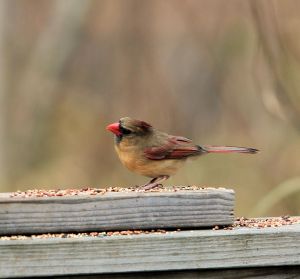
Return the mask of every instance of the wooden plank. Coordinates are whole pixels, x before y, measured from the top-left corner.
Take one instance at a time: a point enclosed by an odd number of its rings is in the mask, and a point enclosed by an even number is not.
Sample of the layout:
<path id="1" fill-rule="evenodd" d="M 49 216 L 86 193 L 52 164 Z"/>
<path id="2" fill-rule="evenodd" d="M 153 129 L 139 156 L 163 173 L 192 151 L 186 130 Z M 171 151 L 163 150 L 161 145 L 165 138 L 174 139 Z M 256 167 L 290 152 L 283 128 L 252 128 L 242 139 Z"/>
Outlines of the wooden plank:
<path id="1" fill-rule="evenodd" d="M 64 277 L 59 276 L 51 277 L 57 279 L 69 279 L 73 278 L 80 279 L 153 279 L 151 278 L 160 279 L 194 279 L 198 278 L 213 279 L 257 279 L 259 278 L 264 279 L 295 279 L 300 277 L 300 266 L 285 266 L 283 267 L 273 267 L 251 268 L 228 269 L 212 270 L 200 270 L 178 271 L 151 272 L 133 273 L 111 274 L 94 275 L 62 276 Z"/>
<path id="2" fill-rule="evenodd" d="M 0 234 L 16 234 L 58 232 L 74 232 L 104 230 L 114 230 L 164 228 L 185 228 L 208 227 L 216 225 L 227 225 L 233 223 L 234 191 L 223 189 L 204 189 L 206 190 L 167 192 L 110 192 L 93 196 L 89 195 L 54 197 L 30 197 L 26 198 L 10 197 L 8 193 L 0 195 Z"/>
<path id="3" fill-rule="evenodd" d="M 287 266 L 300 265 L 300 224 L 272 228 L 237 228 L 233 230 L 200 230 L 184 231 L 162 234 L 119 235 L 100 237 L 29 239 L 21 240 L 0 240 L 0 273 L 2 277 L 46 276 L 113 273 L 176 270 L 234 268 L 262 267 L 267 266 Z"/>

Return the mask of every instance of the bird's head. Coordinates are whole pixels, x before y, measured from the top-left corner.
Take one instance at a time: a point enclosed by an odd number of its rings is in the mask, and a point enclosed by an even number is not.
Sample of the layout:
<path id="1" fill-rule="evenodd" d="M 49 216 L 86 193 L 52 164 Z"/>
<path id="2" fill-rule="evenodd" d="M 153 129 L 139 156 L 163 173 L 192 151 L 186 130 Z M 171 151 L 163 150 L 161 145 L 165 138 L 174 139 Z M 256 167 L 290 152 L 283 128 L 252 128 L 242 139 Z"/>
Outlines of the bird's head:
<path id="1" fill-rule="evenodd" d="M 110 131 L 116 135 L 117 139 L 118 143 L 119 142 L 124 138 L 130 138 L 138 136 L 142 136 L 149 135 L 152 131 L 152 126 L 144 121 L 133 119 L 129 117 L 124 117 L 119 120 L 119 122 L 113 123 L 107 126 L 106 129 Z"/>

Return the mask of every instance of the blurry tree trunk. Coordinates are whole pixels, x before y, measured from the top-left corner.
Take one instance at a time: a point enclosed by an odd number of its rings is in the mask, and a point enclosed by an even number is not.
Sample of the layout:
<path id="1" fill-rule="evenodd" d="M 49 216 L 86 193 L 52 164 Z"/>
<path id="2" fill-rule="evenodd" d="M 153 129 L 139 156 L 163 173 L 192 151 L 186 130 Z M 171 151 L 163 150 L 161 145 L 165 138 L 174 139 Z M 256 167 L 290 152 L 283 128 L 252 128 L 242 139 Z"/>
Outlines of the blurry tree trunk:
<path id="1" fill-rule="evenodd" d="M 10 123 L 7 127 L 9 134 L 7 138 L 7 145 L 10 146 L 10 153 L 12 156 L 11 165 L 11 169 L 17 172 L 19 166 L 36 165 L 39 161 L 48 132 L 44 129 L 49 129 L 49 125 L 44 125 L 46 120 L 53 116 L 53 105 L 63 97 L 63 93 L 58 91 L 59 85 L 62 80 L 65 67 L 81 40 L 81 32 L 91 1 L 87 0 L 83 1 L 79 0 L 57 0 L 52 2 L 52 14 L 49 18 L 49 22 L 39 37 L 35 46 L 29 54 L 28 62 L 19 80 L 16 80 L 17 87 L 12 104 L 6 113 L 11 117 Z M 12 145 L 10 140 L 18 137 L 23 140 L 22 147 Z"/>
<path id="2" fill-rule="evenodd" d="M 4 121 L 3 109 L 4 105 L 5 87 L 5 75 L 4 77 L 5 70 L 4 72 L 6 62 L 4 52 L 4 40 L 5 28 L 4 26 L 5 20 L 4 16 L 5 12 L 5 1 L 0 1 L 0 62 L 1 60 L 0 67 L 0 187 L 4 188 L 5 180 L 5 174 L 4 153 L 4 144 L 3 140 L 4 136 Z"/>
<path id="3" fill-rule="evenodd" d="M 298 130 L 300 130 L 300 125 L 299 121 L 300 115 L 300 107 L 296 99 L 300 100 L 298 95 L 300 83 L 297 84 L 299 70 L 299 66 L 293 61 L 295 57 L 292 57 L 287 44 L 280 28 L 280 18 L 276 13 L 276 6 L 283 2 L 278 2 L 266 0 L 254 0 L 249 2 L 250 4 L 260 44 L 270 72 L 274 88 L 269 94 L 274 94 L 272 98 L 279 101 L 275 103 L 282 106 L 280 111 L 283 111 L 285 115 Z M 292 67 L 298 67 L 297 69 Z"/>

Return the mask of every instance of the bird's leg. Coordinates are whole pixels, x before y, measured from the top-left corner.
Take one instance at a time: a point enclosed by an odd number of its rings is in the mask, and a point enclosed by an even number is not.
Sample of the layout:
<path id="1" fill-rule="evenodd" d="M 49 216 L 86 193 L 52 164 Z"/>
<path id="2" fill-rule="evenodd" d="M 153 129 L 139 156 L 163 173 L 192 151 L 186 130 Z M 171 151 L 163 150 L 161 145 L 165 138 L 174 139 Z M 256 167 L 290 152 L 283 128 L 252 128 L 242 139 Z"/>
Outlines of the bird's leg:
<path id="1" fill-rule="evenodd" d="M 160 183 L 168 179 L 170 177 L 167 175 L 163 175 L 152 179 L 151 181 L 146 184 L 140 187 L 140 189 L 145 190 L 153 189 L 154 188 L 162 184 Z"/>

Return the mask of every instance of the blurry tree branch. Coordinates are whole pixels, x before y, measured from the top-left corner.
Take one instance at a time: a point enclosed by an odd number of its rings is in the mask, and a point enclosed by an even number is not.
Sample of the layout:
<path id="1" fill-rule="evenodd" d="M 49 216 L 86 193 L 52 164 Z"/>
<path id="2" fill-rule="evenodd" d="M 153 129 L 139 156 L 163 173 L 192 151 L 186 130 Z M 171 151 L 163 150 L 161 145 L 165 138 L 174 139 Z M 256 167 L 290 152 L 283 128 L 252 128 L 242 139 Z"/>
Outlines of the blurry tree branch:
<path id="1" fill-rule="evenodd" d="M 289 179 L 276 186 L 275 188 L 262 198 L 261 198 L 252 210 L 250 214 L 250 216 L 262 216 L 268 214 L 268 211 L 278 203 L 289 196 L 294 195 L 300 192 L 300 177 L 295 177 L 290 179 Z M 298 210 L 298 214 L 300 213 Z"/>
<path id="2" fill-rule="evenodd" d="M 300 130 L 300 106 L 297 106 L 297 103 L 293 101 L 292 95 L 297 94 L 297 88 L 295 88 L 295 82 L 294 77 L 291 73 L 289 68 L 291 64 L 291 57 L 289 53 L 288 47 L 285 43 L 278 23 L 278 19 L 275 12 L 274 1 L 256 0 L 249 1 L 257 32 L 263 53 L 269 66 L 269 71 L 272 75 L 274 87 L 274 94 L 276 94 L 273 99 L 278 99 L 283 111 L 285 115 L 298 130 Z"/>
<path id="3" fill-rule="evenodd" d="M 15 112 L 10 114 L 12 117 L 9 128 L 11 130 L 13 137 L 21 137 L 26 150 L 22 150 L 25 154 L 23 163 L 28 165 L 28 161 L 35 160 L 39 153 L 37 150 L 29 150 L 25 147 L 33 143 L 36 149 L 44 141 L 43 137 L 46 137 L 44 120 L 48 118 L 53 111 L 53 105 L 61 96 L 61 92 L 57 91 L 60 81 L 60 77 L 68 60 L 72 55 L 74 50 L 81 41 L 81 32 L 91 1 L 87 0 L 83 1 L 79 0 L 52 1 L 53 5 L 53 12 L 49 18 L 49 22 L 38 39 L 36 45 L 29 54 L 28 62 L 20 78 L 17 82 L 18 84 L 13 105 L 10 109 Z M 10 150 L 15 151 L 14 164 L 18 161 L 18 151 Z"/>

